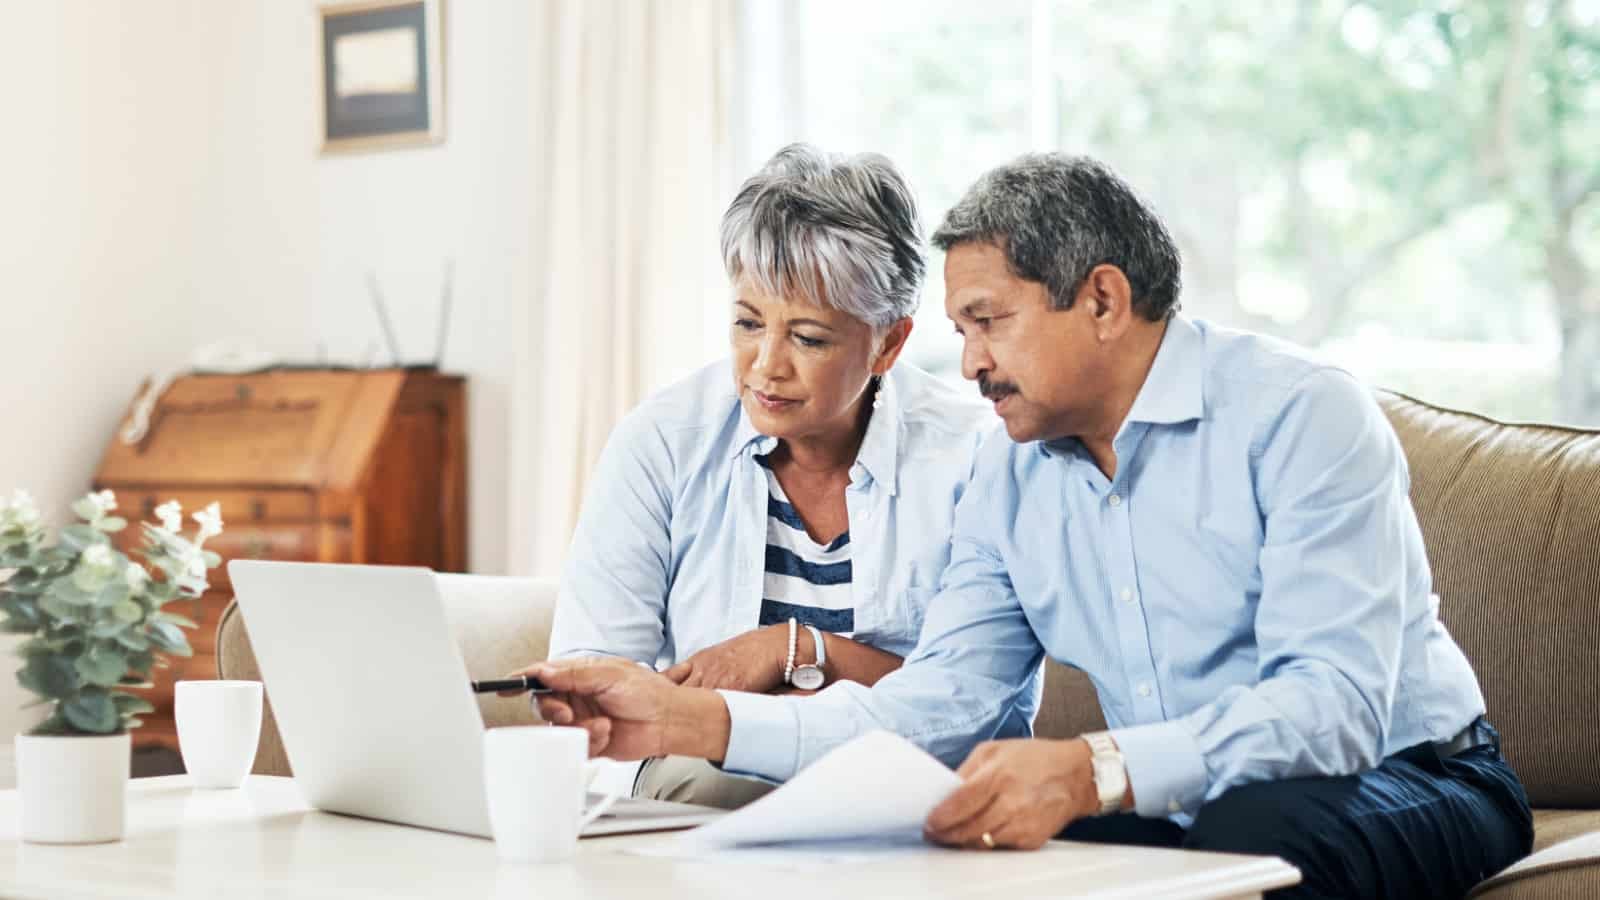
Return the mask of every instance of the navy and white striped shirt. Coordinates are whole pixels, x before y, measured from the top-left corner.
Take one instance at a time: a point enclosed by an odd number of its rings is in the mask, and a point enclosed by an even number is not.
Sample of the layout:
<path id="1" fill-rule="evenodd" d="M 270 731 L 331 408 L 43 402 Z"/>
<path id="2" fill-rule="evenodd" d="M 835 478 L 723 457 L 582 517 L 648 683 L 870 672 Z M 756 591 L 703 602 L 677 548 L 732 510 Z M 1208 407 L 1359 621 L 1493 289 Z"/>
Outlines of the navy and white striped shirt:
<path id="1" fill-rule="evenodd" d="M 790 503 L 766 457 L 759 456 L 755 458 L 765 471 L 768 488 L 767 531 L 762 604 L 758 624 L 762 626 L 786 622 L 793 617 L 799 625 L 813 625 L 822 630 L 850 637 L 856 628 L 849 529 L 824 546 L 811 538 L 795 507 Z"/>

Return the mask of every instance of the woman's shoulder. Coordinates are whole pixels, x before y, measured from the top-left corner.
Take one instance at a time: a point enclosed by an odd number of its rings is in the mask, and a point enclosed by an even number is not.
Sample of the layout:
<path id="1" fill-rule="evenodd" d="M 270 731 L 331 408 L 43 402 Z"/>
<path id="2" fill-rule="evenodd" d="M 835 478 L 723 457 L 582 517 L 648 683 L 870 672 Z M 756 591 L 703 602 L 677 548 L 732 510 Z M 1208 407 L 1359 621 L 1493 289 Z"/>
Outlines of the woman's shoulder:
<path id="1" fill-rule="evenodd" d="M 704 366 L 685 377 L 651 394 L 621 419 L 610 436 L 608 443 L 635 446 L 649 444 L 658 446 L 674 457 L 705 446 L 708 440 L 725 433 L 731 435 L 738 420 L 738 400 L 732 386 L 728 361 L 724 359 Z"/>
<path id="2" fill-rule="evenodd" d="M 981 397 L 975 385 L 958 384 L 950 378 L 938 376 L 903 361 L 894 366 L 890 374 L 896 388 L 903 426 L 912 429 L 952 435 L 986 435 L 1001 422 L 993 412 L 992 405 Z"/>

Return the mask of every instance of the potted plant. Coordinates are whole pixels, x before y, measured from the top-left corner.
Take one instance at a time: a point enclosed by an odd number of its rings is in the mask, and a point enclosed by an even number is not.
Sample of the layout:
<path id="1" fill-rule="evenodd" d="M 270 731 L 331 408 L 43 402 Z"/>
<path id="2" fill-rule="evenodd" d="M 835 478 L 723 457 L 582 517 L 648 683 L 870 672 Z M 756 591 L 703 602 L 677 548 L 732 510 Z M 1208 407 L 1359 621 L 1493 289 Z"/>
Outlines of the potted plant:
<path id="1" fill-rule="evenodd" d="M 203 549 L 204 541 L 223 530 L 217 503 L 192 516 L 199 525 L 191 540 L 182 534 L 182 509 L 173 501 L 155 509 L 159 524 L 143 523 L 142 565 L 115 549 L 110 536 L 128 526 L 124 519 L 111 514 L 117 503 L 112 491 L 93 492 L 71 505 L 79 521 L 61 528 L 56 543 L 49 544 L 39 511 L 25 491 L 0 504 L 0 631 L 28 636 L 16 650 L 23 660 L 17 682 L 52 709 L 38 727 L 16 737 L 17 782 L 22 802 L 22 838 L 30 842 L 85 843 L 121 840 L 124 832 L 126 791 L 130 760 L 129 730 L 140 725 L 139 715 L 153 710 L 149 702 L 122 689 L 147 684 L 153 667 L 170 664 L 162 657 L 192 655 L 183 629 L 196 627 L 192 620 L 164 609 L 178 599 L 197 599 L 207 588 L 207 571 L 222 562 L 215 553 Z"/>

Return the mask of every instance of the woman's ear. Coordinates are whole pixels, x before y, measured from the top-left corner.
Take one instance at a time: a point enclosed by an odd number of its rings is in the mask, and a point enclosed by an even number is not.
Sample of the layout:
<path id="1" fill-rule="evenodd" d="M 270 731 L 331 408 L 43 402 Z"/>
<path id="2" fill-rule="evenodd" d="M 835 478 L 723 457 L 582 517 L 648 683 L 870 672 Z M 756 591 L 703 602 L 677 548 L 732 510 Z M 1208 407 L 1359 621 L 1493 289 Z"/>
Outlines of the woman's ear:
<path id="1" fill-rule="evenodd" d="M 886 374 L 893 365 L 903 349 L 914 325 L 912 317 L 905 317 L 893 323 L 879 340 L 876 356 L 871 368 L 872 374 L 880 376 Z"/>

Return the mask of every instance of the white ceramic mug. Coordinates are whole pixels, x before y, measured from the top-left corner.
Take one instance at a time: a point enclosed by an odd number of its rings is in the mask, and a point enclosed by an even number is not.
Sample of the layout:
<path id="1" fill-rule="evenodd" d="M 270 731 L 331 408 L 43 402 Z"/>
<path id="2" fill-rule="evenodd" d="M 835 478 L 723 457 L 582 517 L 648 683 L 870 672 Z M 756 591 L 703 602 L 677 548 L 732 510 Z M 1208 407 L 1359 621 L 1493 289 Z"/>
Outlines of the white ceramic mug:
<path id="1" fill-rule="evenodd" d="M 189 680 L 175 684 L 174 714 L 184 766 L 196 786 L 204 788 L 238 788 L 252 768 L 257 749 L 263 709 L 262 684 L 258 681 Z"/>
<path id="2" fill-rule="evenodd" d="M 484 734 L 484 765 L 486 797 L 493 835 L 500 859 L 518 862 L 558 862 L 574 856 L 582 829 L 599 817 L 621 796 L 613 792 L 585 811 L 588 735 L 582 728 L 550 726 L 489 728 Z"/>

